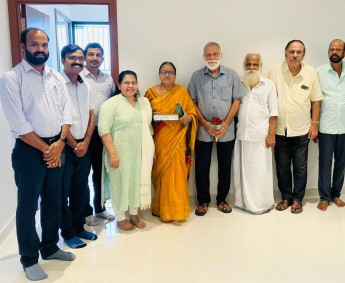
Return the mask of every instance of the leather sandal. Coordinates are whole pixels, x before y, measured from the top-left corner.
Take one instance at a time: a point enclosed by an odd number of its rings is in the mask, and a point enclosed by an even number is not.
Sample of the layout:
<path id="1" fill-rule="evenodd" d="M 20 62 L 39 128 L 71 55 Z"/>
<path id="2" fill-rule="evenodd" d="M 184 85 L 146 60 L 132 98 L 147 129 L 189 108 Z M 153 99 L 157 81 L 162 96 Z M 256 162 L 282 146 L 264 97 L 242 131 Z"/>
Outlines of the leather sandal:
<path id="1" fill-rule="evenodd" d="M 203 216 L 207 213 L 208 209 L 208 203 L 202 203 L 204 204 L 199 204 L 196 209 L 195 212 L 196 215 L 199 216 Z M 201 211 L 198 210 L 198 208 L 201 208 Z"/>
<path id="2" fill-rule="evenodd" d="M 286 200 L 282 200 L 282 201 L 278 203 L 275 207 L 275 209 L 279 211 L 283 211 L 287 209 L 291 204 L 291 201 Z"/>
<path id="3" fill-rule="evenodd" d="M 218 210 L 224 213 L 231 213 L 232 211 L 232 209 L 229 204 L 225 201 L 218 204 Z M 226 210 L 225 205 L 229 205 L 229 209 L 227 209 Z M 222 206 L 221 208 L 219 207 Z"/>
<path id="4" fill-rule="evenodd" d="M 299 213 L 303 212 L 303 210 L 302 203 L 298 201 L 293 201 L 291 207 L 291 213 L 295 214 L 299 214 Z M 296 212 L 296 209 L 300 209 L 300 211 Z M 293 208 L 294 210 L 294 211 L 292 210 Z"/>

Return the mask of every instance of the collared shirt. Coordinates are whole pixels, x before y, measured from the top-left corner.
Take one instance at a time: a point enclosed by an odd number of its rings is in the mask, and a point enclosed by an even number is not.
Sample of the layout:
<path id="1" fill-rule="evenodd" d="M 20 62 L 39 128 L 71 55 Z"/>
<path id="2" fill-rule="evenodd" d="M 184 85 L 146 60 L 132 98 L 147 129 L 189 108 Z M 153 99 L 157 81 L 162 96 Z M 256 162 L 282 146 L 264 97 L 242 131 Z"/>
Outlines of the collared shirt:
<path id="1" fill-rule="evenodd" d="M 104 73 L 99 70 L 99 74 L 97 80 L 93 74 L 91 74 L 85 66 L 82 72 L 82 74 L 85 78 L 91 88 L 91 98 L 92 104 L 94 108 L 95 120 L 95 126 L 99 125 L 98 124 L 98 118 L 101 105 L 109 98 L 110 98 L 115 91 L 115 86 L 112 78 L 109 74 Z"/>
<path id="2" fill-rule="evenodd" d="M 330 63 L 328 63 L 317 68 L 316 71 L 318 74 L 322 91 L 324 98 L 321 102 L 320 122 L 319 129 L 320 132 L 326 134 L 345 134 L 345 61 L 342 64 L 343 69 L 340 78 L 337 73 L 333 69 Z"/>
<path id="3" fill-rule="evenodd" d="M 198 101 L 198 107 L 206 120 L 209 121 L 212 116 L 224 119 L 228 116 L 233 101 L 242 97 L 246 94 L 244 90 L 241 82 L 237 74 L 234 70 L 221 65 L 219 72 L 216 77 L 213 77 L 209 69 L 205 67 L 193 73 L 188 86 L 188 90 L 192 99 Z M 196 140 L 208 142 L 214 141 L 214 137 L 208 133 L 204 127 L 199 123 Z M 219 138 L 219 142 L 225 142 L 233 140 L 235 138 L 234 129 L 234 121 L 232 120 L 225 134 Z"/>
<path id="4" fill-rule="evenodd" d="M 74 139 L 83 139 L 86 133 L 89 120 L 89 110 L 93 109 L 90 98 L 90 86 L 78 75 L 77 85 L 73 84 L 69 78 L 64 71 L 61 73 L 65 81 L 66 86 L 68 91 L 69 98 L 71 102 L 72 124 L 70 130 L 70 132 Z"/>
<path id="5" fill-rule="evenodd" d="M 317 75 L 314 69 L 310 66 L 302 63 L 301 71 L 295 76 L 292 75 L 286 62 L 285 62 L 272 66 L 268 75 L 268 78 L 272 80 L 276 87 L 278 98 L 278 103 L 279 115 L 277 123 L 276 134 L 284 136 L 286 130 L 287 137 L 301 136 L 307 134 L 311 125 L 311 102 L 319 101 L 323 98 L 322 93 Z"/>
<path id="6" fill-rule="evenodd" d="M 278 106 L 276 89 L 273 82 L 271 80 L 261 77 L 259 82 L 251 91 L 248 86 L 243 85 L 247 95 L 241 98 L 241 104 L 238 112 L 237 135 L 237 139 L 255 142 L 265 141 L 267 137 L 269 129 L 269 118 L 273 116 L 278 116 Z"/>
<path id="7" fill-rule="evenodd" d="M 57 136 L 61 131 L 61 126 L 71 124 L 71 110 L 66 87 L 63 78 L 59 73 L 45 65 L 42 75 L 31 66 L 28 62 L 24 60 L 16 66 L 10 71 L 6 72 L 2 77 L 0 81 L 0 97 L 5 116 L 9 124 L 11 131 L 11 137 L 17 138 L 30 132 L 34 132 L 41 138 Z"/>

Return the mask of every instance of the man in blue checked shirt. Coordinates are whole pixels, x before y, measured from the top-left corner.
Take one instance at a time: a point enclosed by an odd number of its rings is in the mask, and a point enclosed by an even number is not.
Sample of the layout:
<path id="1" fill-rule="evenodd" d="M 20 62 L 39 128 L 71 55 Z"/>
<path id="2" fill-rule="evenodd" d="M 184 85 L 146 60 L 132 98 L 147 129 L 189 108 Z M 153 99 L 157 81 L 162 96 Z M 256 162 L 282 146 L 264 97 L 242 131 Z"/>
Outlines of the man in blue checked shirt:
<path id="1" fill-rule="evenodd" d="M 320 120 L 319 133 L 318 137 L 319 141 L 319 175 L 318 186 L 320 198 L 320 202 L 317 207 L 322 211 L 326 211 L 331 200 L 339 207 L 344 207 L 345 203 L 340 198 L 342 187 L 344 183 L 345 155 L 345 63 L 342 61 L 345 55 L 345 43 L 341 40 L 337 39 L 332 41 L 329 47 L 328 54 L 330 62 L 316 69 L 318 74 L 322 91 L 324 98 L 321 102 Z M 334 159 L 333 178 L 332 171 L 333 155 Z"/>
<path id="2" fill-rule="evenodd" d="M 64 165 L 64 149 L 71 123 L 71 111 L 66 87 L 62 76 L 57 72 L 49 68 L 45 63 L 49 57 L 48 38 L 44 31 L 34 28 L 24 30 L 21 34 L 21 47 L 24 54 L 24 60 L 8 72 L 4 74 L 0 81 L 0 97 L 5 116 L 11 129 L 11 137 L 17 138 L 12 155 L 12 164 L 15 175 L 15 181 L 18 188 L 18 204 L 16 214 L 17 237 L 21 262 L 28 279 L 33 280 L 41 280 L 49 277 L 38 264 L 39 250 L 43 259 L 57 259 L 65 261 L 73 261 L 76 257 L 71 253 L 65 252 L 59 249 L 57 245 L 59 239 L 58 232 L 60 224 L 61 212 L 62 177 Z M 35 225 L 35 217 L 39 195 L 41 199 L 41 217 L 42 237 L 40 242 Z"/>

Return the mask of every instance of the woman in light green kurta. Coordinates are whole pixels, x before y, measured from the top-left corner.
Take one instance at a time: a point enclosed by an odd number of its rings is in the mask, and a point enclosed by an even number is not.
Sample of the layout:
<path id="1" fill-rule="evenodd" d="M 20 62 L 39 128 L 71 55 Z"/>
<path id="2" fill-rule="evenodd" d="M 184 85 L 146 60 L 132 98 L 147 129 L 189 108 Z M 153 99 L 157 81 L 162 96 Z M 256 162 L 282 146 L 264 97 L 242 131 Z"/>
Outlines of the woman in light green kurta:
<path id="1" fill-rule="evenodd" d="M 118 227 L 124 231 L 134 230 L 135 226 L 139 228 L 145 228 L 146 224 L 138 219 L 138 207 L 144 209 L 150 207 L 151 197 L 151 171 L 154 152 L 154 146 L 152 138 L 153 132 L 151 124 L 152 116 L 152 111 L 149 100 L 145 98 L 137 98 L 137 78 L 135 73 L 130 71 L 124 71 L 119 76 L 117 91 L 121 93 L 109 99 L 101 106 L 98 125 L 98 130 L 104 144 L 103 159 L 102 182 L 102 202 L 110 198 L 116 215 Z M 125 219 L 125 213 L 129 208 L 130 222 Z"/>

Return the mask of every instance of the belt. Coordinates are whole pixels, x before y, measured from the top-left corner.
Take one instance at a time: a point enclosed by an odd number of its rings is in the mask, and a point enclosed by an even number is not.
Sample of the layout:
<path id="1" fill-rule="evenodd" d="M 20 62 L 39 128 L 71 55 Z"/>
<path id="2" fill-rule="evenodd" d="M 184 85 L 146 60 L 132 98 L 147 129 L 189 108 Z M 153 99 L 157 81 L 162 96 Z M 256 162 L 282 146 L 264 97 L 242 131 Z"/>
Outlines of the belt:
<path id="1" fill-rule="evenodd" d="M 41 139 L 50 145 L 55 142 L 59 140 L 60 138 L 60 134 L 57 135 L 53 137 L 40 137 L 40 139 Z M 25 142 L 20 138 L 15 139 L 18 140 Z"/>

